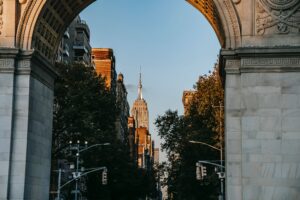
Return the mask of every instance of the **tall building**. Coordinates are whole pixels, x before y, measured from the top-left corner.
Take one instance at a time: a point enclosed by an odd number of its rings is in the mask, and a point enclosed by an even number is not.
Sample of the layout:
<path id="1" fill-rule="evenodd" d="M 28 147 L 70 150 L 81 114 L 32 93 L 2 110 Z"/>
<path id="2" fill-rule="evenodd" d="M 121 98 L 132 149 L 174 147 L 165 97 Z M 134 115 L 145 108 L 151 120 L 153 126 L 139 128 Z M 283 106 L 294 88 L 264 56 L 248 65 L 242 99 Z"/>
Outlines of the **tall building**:
<path id="1" fill-rule="evenodd" d="M 112 90 L 113 91 L 115 91 L 117 76 L 115 64 L 115 57 L 113 51 L 113 49 L 107 48 L 93 48 L 92 51 L 92 60 L 95 66 L 96 73 L 99 75 L 100 75 L 106 79 L 106 86 Z"/>
<path id="2" fill-rule="evenodd" d="M 72 22 L 65 32 L 62 38 L 57 54 L 57 61 L 60 62 L 70 63 L 75 62 L 81 62 L 85 64 L 90 66 L 92 64 L 91 61 L 91 54 L 90 35 L 90 31 L 89 27 L 85 21 L 80 18 L 80 16 L 77 16 Z"/>
<path id="3" fill-rule="evenodd" d="M 144 127 L 140 127 L 136 129 L 135 136 L 136 141 L 135 142 L 137 146 L 138 151 L 137 154 L 137 161 L 138 167 L 146 169 L 151 169 L 152 163 L 152 146 L 151 135 L 150 135 L 148 130 Z"/>
<path id="4" fill-rule="evenodd" d="M 136 100 L 134 102 L 133 106 L 131 110 L 131 115 L 134 117 L 135 123 L 136 128 L 143 127 L 145 127 L 148 131 L 149 129 L 149 117 L 147 103 L 143 97 L 142 94 L 142 87 L 141 72 L 140 75 L 138 87 L 138 96 Z"/>
<path id="5" fill-rule="evenodd" d="M 131 110 L 131 115 L 134 120 L 135 132 L 135 144 L 137 148 L 137 155 L 136 155 L 138 167 L 143 168 L 149 170 L 151 170 L 153 165 L 153 143 L 151 138 L 151 134 L 149 132 L 149 115 L 148 110 L 147 103 L 143 97 L 142 94 L 142 87 L 141 72 L 140 74 L 138 88 L 138 96 L 136 100 L 134 101 L 133 106 Z"/>
<path id="6" fill-rule="evenodd" d="M 128 126 L 129 108 L 130 110 L 129 105 L 127 99 L 127 91 L 124 82 L 124 78 L 123 74 L 120 73 L 118 76 L 116 86 L 116 103 L 120 110 L 118 117 L 117 115 L 116 126 L 117 136 L 119 140 L 120 140 L 123 142 L 129 142 L 128 139 L 128 132 L 129 134 Z"/>
<path id="7" fill-rule="evenodd" d="M 94 65 L 96 73 L 106 79 L 105 80 L 106 86 L 110 89 L 111 93 L 115 95 L 116 99 L 116 103 L 120 111 L 115 123 L 116 127 L 117 134 L 117 138 L 124 143 L 128 143 L 128 122 L 129 112 L 130 108 L 127 99 L 127 91 L 124 82 L 124 76 L 120 73 L 117 77 L 116 66 L 116 60 L 113 51 L 113 49 L 109 48 L 92 48 L 92 61 Z"/>
<path id="8" fill-rule="evenodd" d="M 128 116 L 128 143 L 130 156 L 131 160 L 135 163 L 137 162 L 137 149 L 138 151 L 135 139 L 135 124 L 134 119 L 131 115 L 129 118 Z"/>

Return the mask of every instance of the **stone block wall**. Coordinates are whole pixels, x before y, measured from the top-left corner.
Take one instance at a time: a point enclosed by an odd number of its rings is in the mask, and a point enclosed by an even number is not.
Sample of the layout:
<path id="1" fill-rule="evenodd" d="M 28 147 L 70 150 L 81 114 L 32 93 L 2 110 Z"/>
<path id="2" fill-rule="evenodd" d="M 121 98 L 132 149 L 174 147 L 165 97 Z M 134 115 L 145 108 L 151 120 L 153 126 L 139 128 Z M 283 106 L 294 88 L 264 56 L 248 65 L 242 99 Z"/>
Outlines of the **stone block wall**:
<path id="1" fill-rule="evenodd" d="M 281 59 L 279 54 L 275 54 L 271 57 L 257 58 L 261 55 L 255 55 L 249 65 L 249 58 L 231 61 L 226 62 L 226 84 L 225 88 L 226 98 L 225 102 L 226 116 L 226 146 L 227 192 L 227 199 L 234 200 L 295 200 L 300 199 L 300 58 L 291 57 L 290 59 L 285 57 Z M 290 62 L 295 59 L 299 60 L 296 62 Z"/>
<path id="2" fill-rule="evenodd" d="M 11 135 L 13 123 L 12 118 L 13 113 L 13 109 L 14 77 L 13 71 L 14 67 L 14 58 L 0 58 L 0 199 L 2 200 L 6 199 L 7 194 L 8 190 L 9 173 L 10 159 L 10 154 L 11 152 L 10 147 L 12 140 Z"/>
<path id="3" fill-rule="evenodd" d="M 0 200 L 18 200 L 22 199 L 39 200 L 44 200 L 48 199 L 50 179 L 52 127 L 53 103 L 53 93 L 54 73 L 47 69 L 45 63 L 37 59 L 29 52 L 12 51 L 12 49 L 0 49 L 2 51 L 10 54 L 11 58 L 0 59 L 0 64 L 2 60 L 6 64 L 0 67 Z"/>

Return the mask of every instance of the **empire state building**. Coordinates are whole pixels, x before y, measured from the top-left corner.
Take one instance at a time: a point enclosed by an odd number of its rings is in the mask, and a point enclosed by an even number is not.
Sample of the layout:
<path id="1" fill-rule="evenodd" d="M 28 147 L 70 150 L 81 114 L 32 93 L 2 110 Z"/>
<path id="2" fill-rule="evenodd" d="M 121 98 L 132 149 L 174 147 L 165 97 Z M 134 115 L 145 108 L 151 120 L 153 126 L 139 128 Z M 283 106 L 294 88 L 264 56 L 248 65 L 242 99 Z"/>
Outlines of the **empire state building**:
<path id="1" fill-rule="evenodd" d="M 142 168 L 147 170 L 151 170 L 153 166 L 153 155 L 154 141 L 152 141 L 151 136 L 149 132 L 149 120 L 147 103 L 144 98 L 143 100 L 142 91 L 142 87 L 141 72 L 140 74 L 138 88 L 138 96 L 136 100 L 134 101 L 133 106 L 131 110 L 131 115 L 133 119 L 134 123 L 132 123 L 132 127 L 134 127 L 135 131 L 134 136 L 134 143 L 137 148 L 136 160 L 139 168 Z"/>
<path id="2" fill-rule="evenodd" d="M 141 72 L 140 75 L 138 89 L 138 96 L 133 105 L 133 106 L 131 110 L 131 117 L 132 115 L 135 121 L 135 128 L 139 128 L 143 127 L 149 130 L 149 120 L 147 103 L 144 98 L 143 100 L 142 91 L 142 87 Z"/>

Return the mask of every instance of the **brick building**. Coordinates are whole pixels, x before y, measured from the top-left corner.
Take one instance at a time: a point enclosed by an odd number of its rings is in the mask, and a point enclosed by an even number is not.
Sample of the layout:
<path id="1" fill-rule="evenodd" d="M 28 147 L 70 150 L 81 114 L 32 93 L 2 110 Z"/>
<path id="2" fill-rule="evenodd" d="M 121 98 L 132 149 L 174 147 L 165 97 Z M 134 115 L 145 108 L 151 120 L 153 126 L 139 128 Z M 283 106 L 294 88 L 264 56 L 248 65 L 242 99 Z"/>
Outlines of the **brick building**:
<path id="1" fill-rule="evenodd" d="M 106 79 L 106 83 L 107 87 L 114 91 L 116 90 L 116 86 L 117 76 L 115 64 L 115 57 L 112 49 L 108 48 L 92 48 L 92 60 L 94 64 L 95 68 L 97 74 L 100 75 Z"/>

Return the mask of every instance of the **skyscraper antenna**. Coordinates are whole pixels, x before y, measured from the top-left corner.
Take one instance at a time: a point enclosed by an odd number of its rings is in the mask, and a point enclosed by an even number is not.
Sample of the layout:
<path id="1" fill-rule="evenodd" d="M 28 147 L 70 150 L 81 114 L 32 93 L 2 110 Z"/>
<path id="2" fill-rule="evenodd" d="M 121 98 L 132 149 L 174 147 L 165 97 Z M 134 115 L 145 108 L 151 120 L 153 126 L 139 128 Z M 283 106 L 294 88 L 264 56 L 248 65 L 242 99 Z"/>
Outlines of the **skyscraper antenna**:
<path id="1" fill-rule="evenodd" d="M 142 82 L 141 78 L 142 80 L 141 71 L 141 65 L 140 68 L 139 78 L 138 93 L 138 99 L 143 99 L 142 94 Z"/>

